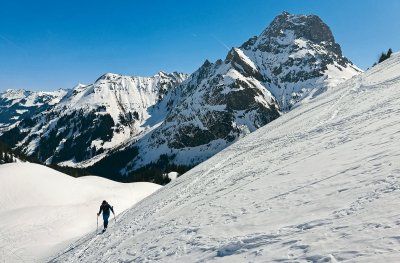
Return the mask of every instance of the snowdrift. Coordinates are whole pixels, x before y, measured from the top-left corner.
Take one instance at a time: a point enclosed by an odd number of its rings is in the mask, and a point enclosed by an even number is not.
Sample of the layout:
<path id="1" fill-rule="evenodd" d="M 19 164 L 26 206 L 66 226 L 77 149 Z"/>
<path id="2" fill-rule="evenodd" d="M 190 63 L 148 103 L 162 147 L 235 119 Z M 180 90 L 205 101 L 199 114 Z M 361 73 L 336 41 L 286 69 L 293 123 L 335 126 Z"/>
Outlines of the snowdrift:
<path id="1" fill-rule="evenodd" d="M 63 248 L 68 243 L 72 242 L 78 237 L 96 229 L 96 217 L 101 201 L 105 199 L 115 206 L 116 213 L 120 213 L 145 197 L 157 190 L 161 186 L 149 183 L 138 183 L 124 184 L 93 176 L 78 178 L 74 178 L 41 165 L 37 164 L 19 162 L 10 164 L 0 165 L 0 262 L 24 262 L 43 261 L 54 252 Z M 102 222 L 99 217 L 99 228 Z"/>
<path id="2" fill-rule="evenodd" d="M 337 87 L 330 89 L 324 95 L 301 106 L 246 137 L 190 171 L 126 212 L 109 232 L 99 236 L 93 235 L 69 251 L 62 251 L 54 262 L 146 262 L 151 261 L 174 262 L 270 262 L 274 261 L 295 262 L 333 262 L 340 261 L 375 262 L 400 260 L 400 95 L 400 57 L 397 53 L 394 57 Z"/>

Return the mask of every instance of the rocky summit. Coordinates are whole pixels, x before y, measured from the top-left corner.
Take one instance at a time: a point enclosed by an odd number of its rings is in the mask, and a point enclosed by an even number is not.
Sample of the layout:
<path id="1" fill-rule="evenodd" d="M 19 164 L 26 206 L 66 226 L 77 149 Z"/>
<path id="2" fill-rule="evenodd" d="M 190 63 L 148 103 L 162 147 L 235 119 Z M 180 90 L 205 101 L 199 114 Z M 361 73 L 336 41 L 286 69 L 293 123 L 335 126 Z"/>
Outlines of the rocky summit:
<path id="1" fill-rule="evenodd" d="M 333 87 L 340 82 L 353 76 L 361 72 L 352 62 L 342 55 L 341 47 L 335 40 L 329 27 L 316 15 L 293 15 L 285 12 L 275 18 L 269 27 L 262 32 L 259 36 L 251 38 L 241 46 L 244 54 L 252 61 L 256 64 L 258 69 L 263 77 L 267 88 L 274 96 L 279 104 L 281 110 L 285 111 L 289 110 L 300 101 L 307 97 L 313 96 L 330 87 Z"/>

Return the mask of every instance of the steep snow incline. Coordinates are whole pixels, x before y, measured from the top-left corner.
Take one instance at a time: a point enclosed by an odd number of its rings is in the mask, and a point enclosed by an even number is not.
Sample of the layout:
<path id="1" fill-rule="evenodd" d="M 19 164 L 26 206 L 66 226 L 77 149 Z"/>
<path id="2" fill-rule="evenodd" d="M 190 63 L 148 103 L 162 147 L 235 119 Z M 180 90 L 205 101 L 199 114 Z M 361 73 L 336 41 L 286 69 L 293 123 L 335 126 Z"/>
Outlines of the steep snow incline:
<path id="1" fill-rule="evenodd" d="M 74 239 L 96 229 L 96 217 L 101 201 L 105 199 L 115 206 L 116 213 L 120 213 L 148 195 L 159 189 L 159 185 L 148 183 L 121 184 L 98 177 L 85 177 L 76 179 L 41 165 L 29 163 L 0 164 L 0 262 L 23 262 L 42 261 L 55 251 L 63 248 Z"/>
<path id="2" fill-rule="evenodd" d="M 104 235 L 91 238 L 53 261 L 60 262 L 140 262 L 156 261 L 169 262 L 238 262 L 307 261 L 320 262 L 355 261 L 359 262 L 400 261 L 400 217 L 400 57 L 397 53 L 393 58 L 352 79 L 303 106 L 299 107 L 244 138 L 198 166 L 126 212 L 119 219 L 119 223 Z"/>

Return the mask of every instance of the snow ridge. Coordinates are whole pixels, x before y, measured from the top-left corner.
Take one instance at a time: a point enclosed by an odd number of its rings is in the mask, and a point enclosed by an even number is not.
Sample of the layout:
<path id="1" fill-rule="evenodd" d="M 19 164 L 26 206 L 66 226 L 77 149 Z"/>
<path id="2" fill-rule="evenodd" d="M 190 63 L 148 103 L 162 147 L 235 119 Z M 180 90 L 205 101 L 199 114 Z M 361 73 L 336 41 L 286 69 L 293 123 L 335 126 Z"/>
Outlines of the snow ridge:
<path id="1" fill-rule="evenodd" d="M 0 165 L 0 231 L 1 235 L 0 244 L 0 261 L 5 262 L 46 262 L 47 257 L 53 254 L 81 236 L 96 229 L 96 223 L 95 214 L 98 210 L 102 200 L 106 199 L 115 207 L 115 211 L 118 215 L 137 202 L 159 189 L 159 185 L 148 183 L 138 183 L 124 184 L 93 176 L 89 176 L 81 178 L 74 178 L 70 176 L 56 171 L 42 165 L 24 162 Z"/>

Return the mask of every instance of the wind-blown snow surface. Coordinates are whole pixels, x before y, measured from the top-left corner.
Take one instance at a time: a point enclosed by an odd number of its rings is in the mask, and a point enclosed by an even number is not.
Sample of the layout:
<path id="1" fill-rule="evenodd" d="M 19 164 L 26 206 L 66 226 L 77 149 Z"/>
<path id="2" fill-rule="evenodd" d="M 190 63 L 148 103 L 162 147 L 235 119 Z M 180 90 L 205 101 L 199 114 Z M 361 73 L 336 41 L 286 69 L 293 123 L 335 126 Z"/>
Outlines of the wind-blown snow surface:
<path id="1" fill-rule="evenodd" d="M 146 262 L 150 261 L 181 262 L 223 261 L 228 262 L 312 261 L 316 262 L 357 261 L 371 262 L 400 260 L 400 89 L 400 57 L 397 53 L 395 57 L 352 79 L 303 106 L 297 108 L 234 144 L 169 184 L 122 215 L 117 226 L 113 226 L 104 236 L 87 236 L 87 241 L 53 261 L 62 262 Z"/>
<path id="2" fill-rule="evenodd" d="M 0 164 L 0 262 L 33 262 L 46 260 L 45 258 L 80 236 L 96 229 L 96 214 L 103 199 L 108 200 L 114 207 L 117 214 L 130 207 L 137 202 L 160 188 L 160 186 L 152 183 L 139 183 L 123 184 L 92 176 L 80 178 L 74 178 L 41 165 L 29 163 Z M 99 217 L 99 228 L 102 222 Z"/>

